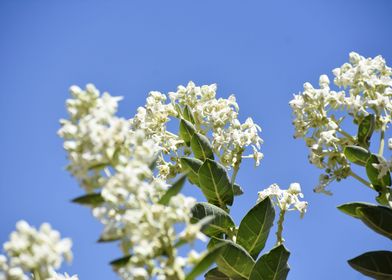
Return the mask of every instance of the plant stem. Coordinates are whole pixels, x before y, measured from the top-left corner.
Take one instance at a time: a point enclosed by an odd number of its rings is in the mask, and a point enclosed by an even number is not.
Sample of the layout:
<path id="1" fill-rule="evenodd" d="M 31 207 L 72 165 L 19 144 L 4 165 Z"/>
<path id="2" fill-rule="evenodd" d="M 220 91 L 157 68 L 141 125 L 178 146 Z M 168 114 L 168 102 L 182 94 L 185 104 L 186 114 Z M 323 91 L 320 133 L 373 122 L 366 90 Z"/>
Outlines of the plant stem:
<path id="1" fill-rule="evenodd" d="M 380 144 L 379 148 L 378 155 L 382 156 L 384 151 L 385 139 L 385 127 L 382 127 L 380 135 Z"/>
<path id="2" fill-rule="evenodd" d="M 369 182 L 358 175 L 351 170 L 350 171 L 349 175 L 357 180 L 366 186 L 372 189 L 373 189 L 373 188 L 370 182 Z"/>
<path id="3" fill-rule="evenodd" d="M 355 142 L 355 141 L 354 137 L 345 131 L 341 128 L 339 127 L 337 130 L 337 131 L 349 139 L 353 142 Z"/>
<path id="4" fill-rule="evenodd" d="M 277 239 L 276 245 L 280 245 L 283 244 L 283 239 L 282 235 L 283 229 L 283 224 L 285 216 L 286 210 L 281 210 L 280 213 L 278 223 L 278 228 L 276 233 Z"/>
<path id="5" fill-rule="evenodd" d="M 237 175 L 239 170 L 239 166 L 237 165 L 233 168 L 233 172 L 231 178 L 231 187 L 233 188 L 236 178 Z"/>
<path id="6" fill-rule="evenodd" d="M 33 273 L 34 280 L 41 280 L 41 278 L 39 272 L 37 270 L 33 270 L 32 274 Z"/>

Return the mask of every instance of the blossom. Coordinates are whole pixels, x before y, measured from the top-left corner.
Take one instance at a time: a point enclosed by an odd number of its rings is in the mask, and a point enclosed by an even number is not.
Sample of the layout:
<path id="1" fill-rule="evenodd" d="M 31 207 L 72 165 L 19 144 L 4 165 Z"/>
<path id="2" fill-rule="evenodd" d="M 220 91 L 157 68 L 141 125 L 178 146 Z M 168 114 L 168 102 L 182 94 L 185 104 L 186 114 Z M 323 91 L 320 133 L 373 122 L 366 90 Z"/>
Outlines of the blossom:
<path id="1" fill-rule="evenodd" d="M 8 257 L 0 255 L 0 279 L 3 277 L 13 279 L 29 279 L 28 275 L 34 272 L 40 275 L 41 279 L 45 279 L 52 276 L 55 272 L 54 271 L 60 267 L 65 258 L 69 263 L 72 259 L 72 254 L 71 250 L 72 244 L 71 240 L 68 238 L 61 239 L 59 232 L 52 229 L 48 223 L 42 224 L 39 229 L 36 229 L 23 220 L 16 223 L 16 231 L 12 232 L 10 236 L 10 240 L 5 243 L 3 247 Z"/>
<path id="2" fill-rule="evenodd" d="M 309 149 L 309 162 L 326 171 L 320 178 L 319 184 L 314 190 L 318 192 L 331 193 L 324 188 L 332 181 L 346 178 L 350 173 L 350 164 L 343 153 L 344 146 L 356 144 L 356 139 L 343 129 L 343 118 L 337 118 L 343 114 L 338 111 L 343 110 L 351 116 L 355 124 L 360 123 L 368 114 L 374 114 L 376 122 L 375 131 L 383 130 L 389 125 L 392 111 L 392 70 L 386 64 L 384 59 L 380 56 L 373 58 L 365 58 L 352 51 L 349 56 L 349 62 L 333 70 L 334 83 L 340 90 L 336 92 L 330 88 L 330 81 L 326 75 L 321 75 L 319 81 L 319 89 L 314 88 L 310 83 L 304 83 L 304 91 L 294 97 L 290 102 L 294 117 L 295 137 L 304 139 Z"/>
<path id="3" fill-rule="evenodd" d="M 51 276 L 52 277 L 47 280 L 77 280 L 79 279 L 77 275 L 69 276 L 66 272 L 65 274 L 61 274 L 55 273 L 55 274 Z"/>
<path id="4" fill-rule="evenodd" d="M 263 190 L 258 193 L 258 201 L 262 201 L 267 197 L 271 197 L 277 206 L 283 211 L 289 211 L 296 210 L 300 212 L 302 217 L 306 212 L 308 203 L 305 201 L 300 201 L 303 197 L 301 190 L 300 184 L 296 183 L 292 183 L 287 190 L 283 190 L 276 184 L 271 184 L 268 188 Z"/>

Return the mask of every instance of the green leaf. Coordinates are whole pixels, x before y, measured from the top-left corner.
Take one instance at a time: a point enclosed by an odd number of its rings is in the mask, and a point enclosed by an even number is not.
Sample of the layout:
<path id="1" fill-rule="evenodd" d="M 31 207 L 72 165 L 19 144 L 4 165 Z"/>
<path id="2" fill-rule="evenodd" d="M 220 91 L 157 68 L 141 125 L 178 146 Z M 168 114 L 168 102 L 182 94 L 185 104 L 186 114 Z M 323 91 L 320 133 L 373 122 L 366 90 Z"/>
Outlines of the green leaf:
<path id="1" fill-rule="evenodd" d="M 72 200 L 73 203 L 75 203 L 91 207 L 95 207 L 101 205 L 104 201 L 103 197 L 102 197 L 101 193 L 92 193 L 81 196 L 80 196 Z"/>
<path id="2" fill-rule="evenodd" d="M 392 185 L 391 184 L 391 178 L 389 170 L 383 177 L 379 178 L 378 178 L 380 171 L 372 165 L 375 164 L 379 164 L 383 159 L 379 156 L 375 154 L 372 154 L 368 160 L 366 166 L 366 172 L 369 179 L 374 186 L 379 186 L 383 187 Z"/>
<path id="3" fill-rule="evenodd" d="M 375 207 L 375 205 L 367 203 L 359 202 L 353 202 L 349 203 L 343 204 L 337 207 L 339 210 L 346 214 L 355 218 L 356 218 L 360 219 L 361 215 L 361 214 L 356 212 L 357 208 L 362 207 L 366 207 L 371 206 Z"/>
<path id="4" fill-rule="evenodd" d="M 220 271 L 225 274 L 231 278 L 236 278 L 241 277 L 247 279 L 249 276 L 255 263 L 253 259 L 247 252 L 244 248 L 239 245 L 227 240 L 220 240 L 224 245 L 223 249 L 222 249 L 221 253 L 216 260 L 216 263 Z"/>
<path id="5" fill-rule="evenodd" d="M 241 186 L 237 184 L 234 184 L 233 186 L 233 190 L 234 196 L 239 196 L 243 194 L 244 192 Z"/>
<path id="6" fill-rule="evenodd" d="M 253 258 L 256 259 L 260 252 L 264 247 L 275 218 L 275 212 L 274 207 L 269 196 L 254 206 L 245 216 L 241 222 L 238 230 L 237 239 L 237 243 L 246 249 Z"/>
<path id="7" fill-rule="evenodd" d="M 230 278 L 223 273 L 218 270 L 218 268 L 214 267 L 216 268 L 214 268 L 210 270 L 204 275 L 205 279 L 206 280 L 230 280 Z"/>
<path id="8" fill-rule="evenodd" d="M 181 190 L 185 182 L 187 176 L 186 174 L 182 174 L 178 179 L 166 192 L 161 198 L 158 203 L 163 205 L 167 205 L 170 201 L 171 198 L 179 193 L 180 193 Z"/>
<path id="9" fill-rule="evenodd" d="M 234 228 L 235 226 L 234 222 L 230 216 L 226 212 L 220 208 L 214 205 L 204 202 L 200 202 L 195 205 L 192 209 L 192 216 L 191 221 L 194 223 L 198 222 L 204 218 L 210 216 L 214 217 L 210 223 L 202 230 L 205 235 L 212 236 L 216 236 L 221 233 L 226 233 L 226 234 L 230 233 L 230 228 Z"/>
<path id="10" fill-rule="evenodd" d="M 392 279 L 392 252 L 388 251 L 371 251 L 373 252 L 368 252 L 361 255 L 348 261 L 349 265 L 356 270 L 365 275 L 375 279 L 382 280 L 388 280 Z"/>
<path id="11" fill-rule="evenodd" d="M 200 187 L 203 193 L 209 202 L 223 209 L 227 209 L 226 205 L 232 205 L 234 196 L 232 187 L 227 173 L 225 167 L 215 161 L 208 159 L 207 158 L 201 167 L 200 167 L 198 175 L 199 175 L 199 179 Z"/>
<path id="12" fill-rule="evenodd" d="M 370 228 L 376 232 L 389 238 L 392 239 L 392 209 L 382 206 L 363 206 L 356 209 L 357 215 L 360 215 L 360 219 Z"/>
<path id="13" fill-rule="evenodd" d="M 207 159 L 214 159 L 213 150 L 211 145 L 207 137 L 203 135 L 198 133 L 194 133 L 190 143 L 191 148 L 196 158 L 201 160 L 203 161 Z"/>
<path id="14" fill-rule="evenodd" d="M 99 239 L 96 241 L 99 243 L 106 243 L 113 242 L 117 241 L 121 239 L 121 236 L 109 236 L 101 235 Z"/>
<path id="15" fill-rule="evenodd" d="M 114 269 L 118 269 L 124 266 L 128 263 L 132 256 L 131 255 L 127 255 L 127 256 L 122 257 L 114 260 L 110 262 L 110 265 L 113 266 Z"/>
<path id="16" fill-rule="evenodd" d="M 203 163 L 201 160 L 193 158 L 186 157 L 182 157 L 180 160 L 184 172 L 188 172 L 187 173 L 188 178 L 191 183 L 196 185 L 199 186 L 199 176 L 198 174 L 199 170 Z"/>
<path id="17" fill-rule="evenodd" d="M 192 112 L 192 109 L 187 105 L 186 105 L 183 111 L 183 118 L 193 124 L 195 124 L 195 120 L 194 116 Z"/>
<path id="18" fill-rule="evenodd" d="M 180 121 L 179 136 L 183 139 L 187 146 L 189 146 L 191 142 L 191 140 L 193 136 L 196 132 L 194 127 L 192 123 L 186 120 L 182 119 Z"/>
<path id="19" fill-rule="evenodd" d="M 207 252 L 202 258 L 192 269 L 186 277 L 185 280 L 192 280 L 194 279 L 208 269 L 215 261 L 223 249 L 222 246 L 218 246 Z"/>
<path id="20" fill-rule="evenodd" d="M 370 156 L 371 155 L 369 151 L 362 147 L 351 145 L 344 147 L 344 153 L 346 157 L 349 161 L 358 165 L 365 166 Z"/>
<path id="21" fill-rule="evenodd" d="M 283 245 L 279 245 L 271 250 L 268 254 L 262 255 L 256 263 L 250 275 L 249 280 L 282 280 L 286 279 L 289 272 L 290 268 L 287 262 L 290 255 L 290 253 Z"/>
<path id="22" fill-rule="evenodd" d="M 359 125 L 358 130 L 357 137 L 359 145 L 360 145 L 365 148 L 369 148 L 370 144 L 370 140 L 375 128 L 375 117 L 373 114 L 369 114 L 369 115 L 365 117 Z"/>

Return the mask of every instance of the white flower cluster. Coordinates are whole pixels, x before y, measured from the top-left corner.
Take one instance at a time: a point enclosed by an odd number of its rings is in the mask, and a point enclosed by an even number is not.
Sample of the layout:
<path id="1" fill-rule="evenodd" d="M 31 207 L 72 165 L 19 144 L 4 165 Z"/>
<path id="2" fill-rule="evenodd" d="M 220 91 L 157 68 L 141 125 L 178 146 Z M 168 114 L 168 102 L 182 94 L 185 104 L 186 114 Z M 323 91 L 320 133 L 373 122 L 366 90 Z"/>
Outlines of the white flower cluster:
<path id="1" fill-rule="evenodd" d="M 178 153 L 178 149 L 184 146 L 183 141 L 176 135 L 167 131 L 167 124 L 171 117 L 183 117 L 185 107 L 193 117 L 198 132 L 211 137 L 213 147 L 216 154 L 220 156 L 220 161 L 227 167 L 232 167 L 238 165 L 241 160 L 243 152 L 249 146 L 253 147 L 251 156 L 243 156 L 254 158 L 257 166 L 264 155 L 259 152 L 262 141 L 259 135 L 260 127 L 254 123 L 252 119 L 248 118 L 245 123 L 241 124 L 238 119 L 238 105 L 233 95 L 226 99 L 222 98 L 216 99 L 216 92 L 217 88 L 215 84 L 198 87 L 193 82 L 189 82 L 187 86 L 179 86 L 177 91 L 168 93 L 169 101 L 166 95 L 158 92 L 150 92 L 145 107 L 139 107 L 138 112 L 132 120 L 132 126 L 135 128 L 140 128 L 146 131 L 148 137 L 154 138 L 157 142 L 161 144 L 164 152 L 169 155 L 175 160 L 174 164 L 162 160 L 160 164 L 168 166 L 166 168 L 162 167 L 161 170 L 166 170 L 162 177 L 170 175 L 174 176 L 178 167 L 178 163 L 175 159 Z"/>
<path id="2" fill-rule="evenodd" d="M 167 205 L 158 203 L 170 186 L 160 177 L 155 176 L 152 167 L 157 155 L 165 146 L 159 147 L 156 141 L 162 141 L 167 132 L 160 133 L 158 127 L 135 125 L 135 119 L 131 121 L 115 117 L 118 98 L 105 93 L 101 96 L 94 86 L 88 85 L 85 92 L 77 87 L 71 87 L 71 92 L 74 98 L 66 101 L 71 120 L 61 120 L 62 126 L 58 134 L 65 139 L 64 145 L 70 159 L 69 170 L 88 191 L 95 189 L 100 191 L 104 201 L 102 204 L 93 208 L 93 215 L 105 225 L 101 240 L 119 240 L 124 254 L 131 256 L 126 265 L 116 270 L 123 279 L 178 279 L 184 279 L 184 268 L 193 262 L 194 256 L 180 257 L 175 246 L 178 242 L 189 243 L 203 236 L 190 222 L 190 210 L 196 201 L 192 198 L 179 194 L 172 197 Z M 165 114 L 159 102 L 161 98 L 159 94 L 153 93 L 148 99 L 147 103 L 157 108 L 155 113 L 151 118 L 165 118 Z M 183 233 L 175 230 L 178 225 L 183 225 Z M 142 114 L 143 109 L 139 109 L 138 114 Z M 157 135 L 153 135 L 153 131 L 157 131 Z"/>
<path id="3" fill-rule="evenodd" d="M 328 183 L 334 180 L 340 180 L 347 177 L 350 172 L 350 165 L 343 153 L 343 149 L 346 145 L 355 144 L 356 139 L 341 127 L 343 119 L 333 115 L 339 110 L 346 110 L 353 118 L 354 123 L 359 124 L 370 112 L 376 116 L 376 130 L 385 129 L 391 120 L 392 104 L 391 98 L 392 94 L 392 71 L 385 63 L 384 59 L 380 56 L 373 58 L 365 58 L 353 52 L 350 55 L 350 63 L 346 63 L 339 68 L 333 70 L 335 85 L 343 89 L 337 92 L 330 89 L 330 81 L 326 75 L 321 75 L 319 81 L 319 89 L 314 88 L 310 83 L 305 83 L 303 92 L 294 96 L 293 100 L 289 102 L 295 117 L 293 123 L 295 127 L 295 138 L 304 138 L 310 151 L 309 158 L 310 162 L 321 169 L 325 169 L 327 173 L 320 176 L 320 183 L 314 191 L 330 193 L 324 189 Z"/>
<path id="4" fill-rule="evenodd" d="M 303 198 L 303 194 L 301 193 L 301 189 L 300 184 L 296 183 L 292 183 L 287 190 L 283 190 L 276 184 L 271 184 L 268 188 L 263 190 L 258 193 L 258 201 L 262 201 L 267 197 L 271 197 L 277 206 L 283 211 L 287 211 L 298 210 L 301 214 L 301 218 L 306 212 L 308 203 L 305 201 L 300 201 L 300 198 Z"/>
<path id="5" fill-rule="evenodd" d="M 31 275 L 38 275 L 42 280 L 56 275 L 55 270 L 61 266 L 64 258 L 69 262 L 73 259 L 71 250 L 72 244 L 71 240 L 67 238 L 61 239 L 59 232 L 52 229 L 50 225 L 46 223 L 42 224 L 38 230 L 32 227 L 26 221 L 19 221 L 16 225 L 16 231 L 12 232 L 10 236 L 10 240 L 3 245 L 4 249 L 8 257 L 0 254 L 0 280 L 26 280 L 31 279 Z"/>
<path id="6" fill-rule="evenodd" d="M 47 280 L 79 280 L 78 276 L 77 275 L 69 276 L 66 272 L 65 274 L 61 274 L 56 273 Z"/>

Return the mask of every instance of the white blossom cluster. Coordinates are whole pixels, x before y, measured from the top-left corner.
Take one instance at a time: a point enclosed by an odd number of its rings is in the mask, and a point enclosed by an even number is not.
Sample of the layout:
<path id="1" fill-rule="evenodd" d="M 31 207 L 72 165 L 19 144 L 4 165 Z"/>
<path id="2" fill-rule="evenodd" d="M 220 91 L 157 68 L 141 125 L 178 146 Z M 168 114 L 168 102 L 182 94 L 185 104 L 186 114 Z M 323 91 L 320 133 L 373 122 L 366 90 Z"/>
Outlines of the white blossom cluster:
<path id="1" fill-rule="evenodd" d="M 305 83 L 303 92 L 294 96 L 293 100 L 289 102 L 295 117 L 293 123 L 295 127 L 295 138 L 304 138 L 309 150 L 309 161 L 319 168 L 325 169 L 326 173 L 320 176 L 320 182 L 314 191 L 330 193 L 324 189 L 328 183 L 334 180 L 340 180 L 347 177 L 350 172 L 350 165 L 343 153 L 343 149 L 346 145 L 355 144 L 356 139 L 342 128 L 343 118 L 337 118 L 342 114 L 339 110 L 345 111 L 352 117 L 355 124 L 360 123 L 368 115 L 373 113 L 376 117 L 376 130 L 384 130 L 391 121 L 392 103 L 391 99 L 392 93 L 392 70 L 386 64 L 384 59 L 380 56 L 373 58 L 365 58 L 352 51 L 349 56 L 351 63 L 345 63 L 339 68 L 333 70 L 335 85 L 342 90 L 334 91 L 330 89 L 330 81 L 326 75 L 321 75 L 319 81 L 319 89 L 314 88 L 310 83 Z"/>
<path id="2" fill-rule="evenodd" d="M 263 190 L 258 193 L 258 201 L 263 201 L 266 197 L 270 197 L 275 203 L 282 211 L 287 211 L 298 210 L 301 214 L 301 218 L 306 212 L 308 203 L 305 201 L 301 201 L 300 198 L 302 199 L 303 197 L 301 190 L 300 184 L 296 183 L 292 183 L 287 190 L 283 190 L 276 184 L 271 184 L 268 188 Z"/>
<path id="3" fill-rule="evenodd" d="M 0 280 L 26 280 L 31 279 L 35 274 L 35 278 L 46 279 L 57 276 L 55 270 L 60 268 L 64 258 L 69 262 L 73 259 L 71 250 L 72 244 L 71 240 L 67 238 L 61 239 L 59 232 L 52 229 L 50 225 L 46 223 L 42 224 L 38 230 L 31 226 L 26 221 L 19 221 L 16 225 L 16 231 L 12 232 L 10 236 L 10 240 L 3 245 L 4 250 L 8 256 L 0 255 Z M 75 278 L 71 279 L 76 280 Z"/>
<path id="4" fill-rule="evenodd" d="M 69 276 L 66 272 L 65 274 L 61 274 L 56 273 L 47 280 L 79 280 L 78 276 L 77 275 Z"/>
<path id="5" fill-rule="evenodd" d="M 260 146 L 263 142 L 259 135 L 260 127 L 254 123 L 252 119 L 248 118 L 245 122 L 241 124 L 238 119 L 238 112 L 239 108 L 233 95 L 226 99 L 222 98 L 216 99 L 216 92 L 217 88 L 215 84 L 200 86 L 196 86 L 193 82 L 189 82 L 187 86 L 179 86 L 176 92 L 170 92 L 166 95 L 159 92 L 150 92 L 145 106 L 139 108 L 137 113 L 132 120 L 132 126 L 135 128 L 140 128 L 146 131 L 147 136 L 154 139 L 161 144 L 164 152 L 170 156 L 174 163 L 161 160 L 160 164 L 165 166 L 160 168 L 163 177 L 177 174 L 179 162 L 176 159 L 179 153 L 179 149 L 184 147 L 183 141 L 176 135 L 168 131 L 167 124 L 172 117 L 183 118 L 185 106 L 189 110 L 194 119 L 196 129 L 207 137 L 211 137 L 211 141 L 215 152 L 220 157 L 220 161 L 227 167 L 233 167 L 239 164 L 242 157 L 253 158 L 258 166 L 263 156 L 260 152 Z M 248 146 L 252 146 L 252 153 L 248 156 L 241 156 Z"/>
<path id="6" fill-rule="evenodd" d="M 71 87 L 73 99 L 66 101 L 71 120 L 63 120 L 59 135 L 65 139 L 64 147 L 67 151 L 70 162 L 68 168 L 88 192 L 92 190 L 100 191 L 104 201 L 102 204 L 93 208 L 93 215 L 103 223 L 104 229 L 101 240 L 119 240 L 124 255 L 131 255 L 127 264 L 116 270 L 122 279 L 180 279 L 184 279 L 184 268 L 194 263 L 195 254 L 183 257 L 179 255 L 175 243 L 191 243 L 198 238 L 205 237 L 200 232 L 200 226 L 190 224 L 190 210 L 196 201 L 192 198 L 179 194 L 172 197 L 167 205 L 158 203 L 170 186 L 160 176 L 156 176 L 152 167 L 157 155 L 165 146 L 158 146 L 156 141 L 164 139 L 159 137 L 159 127 L 155 127 L 157 135 L 153 135 L 151 126 L 139 126 L 135 128 L 135 120 L 131 121 L 116 117 L 117 101 L 121 99 L 105 93 L 101 96 L 94 86 L 88 85 L 85 91 L 77 87 Z M 147 103 L 160 108 L 159 102 L 151 101 L 160 99 L 159 94 L 151 94 Z M 153 118 L 164 118 L 165 113 L 158 110 Z M 176 230 L 176 227 L 181 225 L 182 231 Z M 138 114 L 143 110 L 139 109 Z"/>

